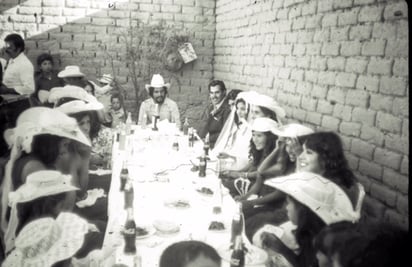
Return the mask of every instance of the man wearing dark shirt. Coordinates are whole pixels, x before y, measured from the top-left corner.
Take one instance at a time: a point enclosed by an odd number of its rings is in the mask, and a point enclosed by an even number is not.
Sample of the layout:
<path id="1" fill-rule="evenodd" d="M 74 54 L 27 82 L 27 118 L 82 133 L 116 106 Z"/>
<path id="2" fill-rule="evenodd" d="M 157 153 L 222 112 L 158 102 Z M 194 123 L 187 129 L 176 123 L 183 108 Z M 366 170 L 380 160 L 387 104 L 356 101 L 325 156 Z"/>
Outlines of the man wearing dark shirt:
<path id="1" fill-rule="evenodd" d="M 205 123 L 199 132 L 199 137 L 204 138 L 209 132 L 210 147 L 213 148 L 218 137 L 223 127 L 225 122 L 231 111 L 230 105 L 228 103 L 225 97 L 226 95 L 226 88 L 224 82 L 217 80 L 213 80 L 209 85 L 209 92 L 211 103 L 208 107 L 203 117 L 205 119 Z"/>
<path id="2" fill-rule="evenodd" d="M 53 59 L 51 55 L 47 53 L 45 53 L 38 56 L 37 61 L 38 66 L 40 71 L 36 73 L 35 80 L 35 94 L 43 104 L 47 99 L 48 93 L 52 88 L 57 87 L 62 87 L 64 84 L 62 79 L 58 78 L 56 73 L 53 70 Z"/>

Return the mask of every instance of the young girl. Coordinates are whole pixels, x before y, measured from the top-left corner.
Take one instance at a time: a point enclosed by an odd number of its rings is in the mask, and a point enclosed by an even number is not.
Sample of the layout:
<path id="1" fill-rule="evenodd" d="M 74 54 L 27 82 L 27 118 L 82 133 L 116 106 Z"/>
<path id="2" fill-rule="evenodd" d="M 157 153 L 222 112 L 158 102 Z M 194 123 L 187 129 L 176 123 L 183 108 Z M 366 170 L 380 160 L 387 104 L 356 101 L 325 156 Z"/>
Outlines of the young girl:
<path id="1" fill-rule="evenodd" d="M 339 186 L 329 180 L 314 173 L 306 172 L 299 172 L 286 176 L 269 180 L 265 183 L 283 192 L 287 195 L 287 203 L 286 207 L 289 220 L 291 221 L 284 224 L 292 224 L 296 228 L 290 231 L 293 234 L 285 234 L 290 228 L 281 226 L 277 230 L 277 235 L 264 230 L 257 233 L 254 238 L 254 243 L 266 249 L 271 256 L 276 257 L 282 256 L 293 266 L 298 267 L 306 267 L 317 266 L 316 252 L 312 243 L 314 237 L 327 225 L 344 221 L 352 221 L 354 217 L 353 209 L 350 200 Z"/>

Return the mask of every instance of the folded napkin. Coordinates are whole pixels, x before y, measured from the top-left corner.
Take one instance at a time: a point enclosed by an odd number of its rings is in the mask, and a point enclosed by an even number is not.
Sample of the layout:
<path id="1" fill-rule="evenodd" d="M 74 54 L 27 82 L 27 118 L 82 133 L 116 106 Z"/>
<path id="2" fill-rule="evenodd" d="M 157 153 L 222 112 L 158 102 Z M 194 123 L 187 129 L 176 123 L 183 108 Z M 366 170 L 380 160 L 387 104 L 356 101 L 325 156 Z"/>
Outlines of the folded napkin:
<path id="1" fill-rule="evenodd" d="M 80 208 L 88 207 L 93 205 L 95 204 L 97 199 L 106 196 L 103 189 L 99 188 L 100 189 L 95 188 L 87 191 L 87 198 L 83 200 L 77 202 L 76 205 Z"/>

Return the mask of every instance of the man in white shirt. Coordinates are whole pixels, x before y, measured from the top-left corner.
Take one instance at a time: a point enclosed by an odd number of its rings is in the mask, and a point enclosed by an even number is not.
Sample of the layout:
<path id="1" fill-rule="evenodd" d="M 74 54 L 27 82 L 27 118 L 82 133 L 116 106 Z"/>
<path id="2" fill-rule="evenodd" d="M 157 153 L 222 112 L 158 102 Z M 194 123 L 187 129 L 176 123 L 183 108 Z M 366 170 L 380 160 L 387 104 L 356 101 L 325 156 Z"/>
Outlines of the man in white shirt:
<path id="1" fill-rule="evenodd" d="M 8 34 L 4 40 L 5 42 L 5 51 L 9 58 L 3 74 L 3 80 L 0 86 L 0 94 L 8 94 L 29 95 L 33 93 L 35 88 L 34 81 L 34 69 L 33 65 L 24 53 L 25 47 L 24 41 L 20 35 L 16 34 Z"/>

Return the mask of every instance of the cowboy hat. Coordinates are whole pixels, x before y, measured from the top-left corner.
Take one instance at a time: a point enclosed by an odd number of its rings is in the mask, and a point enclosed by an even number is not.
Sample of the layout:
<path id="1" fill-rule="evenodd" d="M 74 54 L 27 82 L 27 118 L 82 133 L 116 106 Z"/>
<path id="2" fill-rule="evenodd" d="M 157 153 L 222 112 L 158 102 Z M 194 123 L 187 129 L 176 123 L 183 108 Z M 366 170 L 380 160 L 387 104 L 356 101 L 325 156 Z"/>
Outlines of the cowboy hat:
<path id="1" fill-rule="evenodd" d="M 38 198 L 50 195 L 53 195 L 65 192 L 79 190 L 79 189 L 71 184 L 72 176 L 70 175 L 65 175 L 58 171 L 52 170 L 41 170 L 28 175 L 26 182 L 15 191 L 9 193 L 9 200 L 10 204 L 28 202 Z"/>
<path id="2" fill-rule="evenodd" d="M 67 85 L 63 87 L 56 87 L 51 89 L 50 92 L 48 100 L 49 103 L 56 103 L 62 98 L 67 98 L 65 97 L 73 98 L 85 101 L 86 102 L 98 102 L 96 98 L 92 95 L 82 88 L 78 86 L 68 85 Z"/>
<path id="3" fill-rule="evenodd" d="M 34 135 L 35 136 L 43 134 L 50 134 L 74 140 L 84 144 L 90 147 L 91 143 L 78 126 L 77 121 L 58 110 L 44 107 L 34 107 L 28 109 L 21 113 L 17 120 L 16 127 L 12 130 L 11 137 L 8 138 L 11 144 L 18 146 L 27 153 L 31 153 L 31 146 Z"/>
<path id="4" fill-rule="evenodd" d="M 81 71 L 80 73 L 80 68 L 77 66 L 66 66 L 65 69 L 59 72 L 58 75 L 59 78 L 78 77 L 83 77 L 85 76 Z"/>
<path id="5" fill-rule="evenodd" d="M 354 211 L 352 203 L 347 195 L 338 185 L 327 179 L 317 174 L 309 172 L 297 172 L 290 175 L 282 177 L 269 179 L 264 183 L 267 185 L 273 187 L 289 195 L 310 209 L 316 214 L 328 225 L 343 221 L 349 221 L 353 222 L 359 219 L 358 214 Z"/>
<path id="6" fill-rule="evenodd" d="M 90 102 L 88 103 L 81 100 L 74 100 L 63 104 L 54 109 L 59 110 L 67 115 L 74 114 L 86 111 L 91 111 L 100 110 L 104 108 L 103 104 L 97 101 L 98 102 Z"/>
<path id="7" fill-rule="evenodd" d="M 263 117 L 264 118 L 256 118 L 253 122 L 251 127 L 252 131 L 263 132 L 269 132 L 269 131 L 275 134 L 275 132 L 278 127 L 278 123 L 275 121 L 271 119 Z"/>
<path id="8" fill-rule="evenodd" d="M 287 137 L 291 138 L 301 136 L 308 135 L 314 133 L 314 130 L 306 126 L 300 124 L 294 123 L 290 123 L 292 124 L 282 125 L 275 129 L 275 134 L 281 137 Z"/>
<path id="9" fill-rule="evenodd" d="M 2 266 L 11 267 L 30 267 L 51 266 L 56 263 L 72 257 L 81 247 L 84 241 L 84 236 L 88 231 L 88 225 L 87 221 L 72 213 L 62 212 L 55 220 L 51 217 L 41 218 L 31 222 L 22 229 L 16 239 L 15 244 L 16 247 L 6 259 Z"/>
<path id="10" fill-rule="evenodd" d="M 146 90 L 149 90 L 150 87 L 158 88 L 160 87 L 164 87 L 168 88 L 170 87 L 170 83 L 165 83 L 163 77 L 159 74 L 154 74 L 151 80 L 151 83 L 145 85 Z"/>
<path id="11" fill-rule="evenodd" d="M 109 84 L 113 82 L 113 78 L 111 74 L 103 74 L 101 78 L 97 80 L 101 83 L 108 84 Z"/>
<path id="12" fill-rule="evenodd" d="M 271 97 L 261 94 L 254 94 L 253 97 L 248 97 L 248 100 L 249 104 L 264 107 L 269 109 L 276 113 L 277 117 L 280 118 L 284 118 L 286 115 L 285 110 Z"/>

